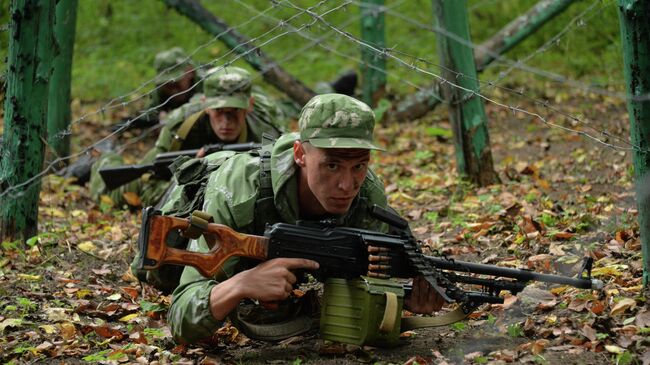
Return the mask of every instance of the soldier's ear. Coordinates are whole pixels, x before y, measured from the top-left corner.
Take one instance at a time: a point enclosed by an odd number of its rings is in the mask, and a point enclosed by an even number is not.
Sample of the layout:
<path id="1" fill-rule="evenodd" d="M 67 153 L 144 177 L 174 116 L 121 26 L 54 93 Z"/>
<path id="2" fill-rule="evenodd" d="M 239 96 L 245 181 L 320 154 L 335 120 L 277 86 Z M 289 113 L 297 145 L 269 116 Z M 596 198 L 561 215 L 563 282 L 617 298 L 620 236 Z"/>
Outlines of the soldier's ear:
<path id="1" fill-rule="evenodd" d="M 300 141 L 294 141 L 293 149 L 294 155 L 294 160 L 297 165 L 301 167 L 305 167 L 305 154 L 304 147 Z"/>

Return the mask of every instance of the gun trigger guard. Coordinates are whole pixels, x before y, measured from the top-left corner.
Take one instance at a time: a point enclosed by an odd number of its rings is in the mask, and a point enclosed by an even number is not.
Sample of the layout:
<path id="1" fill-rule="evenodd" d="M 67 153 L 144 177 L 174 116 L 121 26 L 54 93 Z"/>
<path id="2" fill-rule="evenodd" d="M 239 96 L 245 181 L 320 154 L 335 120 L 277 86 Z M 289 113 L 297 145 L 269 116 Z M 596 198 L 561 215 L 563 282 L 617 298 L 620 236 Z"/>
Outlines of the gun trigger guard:
<path id="1" fill-rule="evenodd" d="M 207 229 L 209 223 L 213 222 L 213 217 L 209 214 L 205 212 L 197 210 L 192 212 L 192 214 L 189 219 L 190 224 L 182 233 L 184 237 L 192 239 L 196 239 L 200 237 Z"/>

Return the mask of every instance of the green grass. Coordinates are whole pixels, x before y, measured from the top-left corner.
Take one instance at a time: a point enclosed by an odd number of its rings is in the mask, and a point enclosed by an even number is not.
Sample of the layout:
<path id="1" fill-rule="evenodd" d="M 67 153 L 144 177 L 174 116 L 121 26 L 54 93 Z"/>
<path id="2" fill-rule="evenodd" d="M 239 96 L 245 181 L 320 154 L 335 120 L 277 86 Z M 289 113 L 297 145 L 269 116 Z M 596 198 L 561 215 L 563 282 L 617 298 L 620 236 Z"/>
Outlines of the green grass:
<path id="1" fill-rule="evenodd" d="M 78 19 L 74 57 L 72 94 L 83 101 L 104 100 L 129 93 L 154 76 L 152 61 L 157 52 L 179 45 L 190 51 L 198 50 L 193 58 L 202 63 L 218 60 L 217 64 L 235 59 L 221 42 L 212 42 L 212 37 L 186 18 L 158 1 L 95 0 L 79 2 Z M 622 60 L 616 7 L 614 0 L 606 0 L 598 3 L 583 24 L 571 28 L 557 43 L 530 59 L 528 65 L 552 71 L 590 84 L 622 86 Z M 386 17 L 387 45 L 403 53 L 398 56 L 409 62 L 413 60 L 410 56 L 428 59 L 432 64 L 417 63 L 431 72 L 439 73 L 434 34 L 398 17 L 398 13 L 417 23 L 432 24 L 431 0 L 386 1 L 392 11 Z M 311 43 L 294 33 L 281 36 L 261 49 L 309 86 L 321 80 L 330 80 L 343 70 L 358 68 L 355 60 L 342 57 L 317 46 L 295 52 Z M 512 1 L 470 0 L 469 4 L 471 29 L 474 43 L 479 43 L 537 2 L 533 0 Z M 236 0 L 223 2 L 202 2 L 215 14 L 232 26 L 237 26 L 252 19 L 259 12 L 271 7 L 267 14 L 277 19 L 286 19 L 296 14 L 297 10 L 288 8 L 285 1 L 277 1 L 285 6 L 274 6 L 267 0 L 240 0 L 257 11 L 249 10 Z M 592 5 L 593 1 L 577 1 L 574 5 L 506 55 L 511 59 L 524 59 L 568 25 L 573 18 Z M 416 89 L 399 80 L 404 80 L 417 85 L 429 84 L 433 77 L 418 73 L 389 60 L 389 90 L 402 94 L 412 92 Z M 333 33 L 325 25 L 317 24 L 307 30 L 312 37 L 327 36 L 321 43 L 353 58 L 359 58 L 359 45 Z M 359 5 L 354 2 L 325 16 L 326 20 L 355 36 L 359 34 Z M 252 38 L 261 36 L 278 24 L 274 21 L 269 22 L 257 18 L 238 31 Z M 530 79 L 531 75 L 516 70 L 505 78 L 506 85 L 519 84 Z M 5 68 L 9 30 L 0 33 L 0 67 Z M 312 10 L 319 14 L 339 6 L 342 0 L 332 0 Z M 504 68 L 496 65 L 484 73 L 483 80 L 494 80 Z M 262 37 L 257 44 L 291 30 L 285 26 Z M 313 19 L 303 14 L 290 21 L 291 25 L 298 27 Z M 315 0 L 291 0 L 295 4 L 303 8 L 317 4 Z M 9 14 L 3 11 L 0 15 L 0 27 L 8 22 Z M 4 8 L 9 8 L 8 1 L 2 0 Z M 150 84 L 138 93 L 150 89 Z M 240 59 L 236 64 L 245 65 Z"/>

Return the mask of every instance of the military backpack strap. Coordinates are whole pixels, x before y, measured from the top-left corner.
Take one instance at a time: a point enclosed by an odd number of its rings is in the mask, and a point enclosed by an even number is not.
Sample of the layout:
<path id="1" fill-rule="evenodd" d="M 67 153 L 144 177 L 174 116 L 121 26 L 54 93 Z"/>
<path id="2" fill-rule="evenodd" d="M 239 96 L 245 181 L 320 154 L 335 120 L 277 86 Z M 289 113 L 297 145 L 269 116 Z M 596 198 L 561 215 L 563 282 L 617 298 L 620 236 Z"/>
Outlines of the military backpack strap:
<path id="1" fill-rule="evenodd" d="M 269 134 L 264 134 L 263 139 L 263 144 L 261 149 L 257 151 L 260 157 L 259 188 L 258 196 L 255 204 L 256 208 L 255 207 L 254 232 L 263 232 L 267 223 L 272 224 L 281 220 L 275 206 L 272 182 L 271 165 L 271 152 L 273 148 L 275 140 Z M 263 215 L 265 219 L 261 219 L 260 215 Z"/>
<path id="2" fill-rule="evenodd" d="M 181 149 L 182 145 L 190 131 L 194 126 L 199 119 L 204 115 L 204 111 L 202 110 L 195 113 L 186 118 L 177 131 L 174 135 L 171 145 L 170 151 L 178 151 Z"/>

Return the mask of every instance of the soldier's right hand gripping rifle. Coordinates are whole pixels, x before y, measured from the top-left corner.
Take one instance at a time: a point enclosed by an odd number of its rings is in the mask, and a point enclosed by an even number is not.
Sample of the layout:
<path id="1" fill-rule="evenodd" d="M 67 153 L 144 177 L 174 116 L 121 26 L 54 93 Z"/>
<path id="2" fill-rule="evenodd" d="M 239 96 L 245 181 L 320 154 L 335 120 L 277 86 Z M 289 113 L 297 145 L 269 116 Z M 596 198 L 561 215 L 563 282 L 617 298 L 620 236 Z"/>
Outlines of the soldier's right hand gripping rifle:
<path id="1" fill-rule="evenodd" d="M 169 167 L 179 156 L 195 157 L 201 149 L 192 149 L 158 154 L 153 162 L 148 164 L 125 165 L 121 166 L 107 167 L 100 169 L 99 173 L 105 183 L 108 190 L 112 190 L 139 178 L 146 173 L 152 173 L 154 178 L 158 179 L 169 180 L 172 175 Z M 238 151 L 243 152 L 261 148 L 261 144 L 252 142 L 247 143 L 231 144 L 220 143 L 207 145 L 202 148 L 206 155 L 212 153 L 220 151 Z"/>

